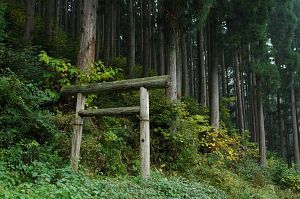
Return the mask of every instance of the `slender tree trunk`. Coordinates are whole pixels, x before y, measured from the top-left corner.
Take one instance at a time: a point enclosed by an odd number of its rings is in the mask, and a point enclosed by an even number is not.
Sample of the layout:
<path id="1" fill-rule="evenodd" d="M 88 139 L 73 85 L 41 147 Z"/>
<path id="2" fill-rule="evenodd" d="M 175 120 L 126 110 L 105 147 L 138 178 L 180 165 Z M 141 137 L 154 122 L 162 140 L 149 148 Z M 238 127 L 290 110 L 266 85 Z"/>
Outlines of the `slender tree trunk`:
<path id="1" fill-rule="evenodd" d="M 236 90 L 237 104 L 238 120 L 238 127 L 242 136 L 245 129 L 244 124 L 243 103 L 242 105 L 241 85 L 240 78 L 239 64 L 238 53 L 236 50 L 234 58 L 235 62 L 234 64 L 235 68 L 235 76 Z"/>
<path id="2" fill-rule="evenodd" d="M 183 96 L 187 97 L 188 95 L 189 84 L 188 83 L 188 71 L 187 54 L 187 50 L 186 39 L 185 35 L 183 35 L 181 41 L 181 46 L 180 44 L 182 55 L 182 86 Z"/>
<path id="3" fill-rule="evenodd" d="M 266 146 L 265 131 L 264 120 L 263 103 L 262 94 L 260 90 L 258 97 L 258 104 L 259 122 L 259 134 L 260 132 L 259 140 L 259 144 L 260 160 L 260 164 L 262 167 L 266 167 L 267 163 L 266 156 Z M 259 83 L 260 87 L 261 90 L 261 83 Z"/>
<path id="4" fill-rule="evenodd" d="M 111 33 L 110 41 L 111 49 L 110 47 L 111 52 L 111 54 L 110 52 L 112 58 L 115 57 L 116 57 L 116 12 L 115 5 L 112 1 L 111 4 L 110 10 L 111 9 L 110 15 L 111 13 L 110 20 L 111 25 L 110 23 Z"/>
<path id="5" fill-rule="evenodd" d="M 111 48 L 110 41 L 111 37 L 110 26 L 110 4 L 111 4 L 110 0 L 106 0 L 105 3 L 105 30 L 104 49 L 104 63 L 107 67 L 110 63 L 110 46 Z"/>
<path id="6" fill-rule="evenodd" d="M 139 64 L 143 65 L 143 57 L 144 51 L 143 53 L 144 47 L 144 29 L 143 31 L 144 23 L 143 14 L 144 10 L 143 5 L 143 0 L 139 0 L 140 6 L 140 16 L 139 14 L 140 18 L 139 31 L 138 37 L 139 35 L 139 43 L 138 41 L 139 48 L 137 52 L 139 56 Z"/>
<path id="7" fill-rule="evenodd" d="M 24 37 L 24 41 L 30 43 L 31 43 L 33 35 L 34 27 L 35 4 L 35 0 L 26 0 L 26 21 Z"/>
<path id="8" fill-rule="evenodd" d="M 177 34 L 177 38 L 178 38 L 176 42 L 176 76 L 177 84 L 176 82 L 177 88 L 177 97 L 180 98 L 182 97 L 182 60 L 180 45 L 180 41 L 182 40 L 182 34 L 178 32 Z"/>
<path id="9" fill-rule="evenodd" d="M 68 0 L 64 0 L 65 3 L 64 8 L 64 17 L 63 15 L 64 19 L 64 24 L 63 22 L 64 26 L 64 31 L 67 32 L 68 32 L 69 25 L 67 24 L 69 23 L 68 19 L 68 15 L 69 5 L 68 7 L 69 3 L 68 5 Z"/>
<path id="10" fill-rule="evenodd" d="M 207 91 L 207 86 L 206 73 L 206 69 L 204 55 L 204 39 L 203 30 L 202 26 L 198 32 L 197 31 L 198 55 L 198 66 L 199 70 L 200 88 L 200 102 L 202 106 L 206 107 L 207 105 L 207 95 L 206 97 Z"/>
<path id="11" fill-rule="evenodd" d="M 188 94 L 186 95 L 190 96 L 195 97 L 195 86 L 194 81 L 195 83 L 195 78 L 194 67 L 192 58 L 193 52 L 193 46 L 192 37 L 191 33 L 188 33 L 187 40 L 187 54 L 188 72 L 188 78 L 189 76 L 187 83 L 189 86 L 188 90 L 187 91 Z"/>
<path id="12" fill-rule="evenodd" d="M 217 54 L 216 36 L 217 26 L 215 19 L 211 18 L 210 23 L 210 35 L 209 62 L 209 69 L 210 87 L 209 91 L 210 111 L 210 124 L 214 127 L 219 129 L 219 86 L 218 75 Z"/>
<path id="13" fill-rule="evenodd" d="M 277 94 L 277 112 L 278 116 L 277 114 L 278 120 L 278 127 L 280 138 L 280 152 L 281 156 L 284 160 L 285 157 L 284 148 L 285 139 L 284 134 L 284 129 L 283 129 L 284 127 L 281 110 L 280 94 L 278 92 Z"/>
<path id="14" fill-rule="evenodd" d="M 289 131 L 288 121 L 288 117 L 290 114 L 288 112 L 288 108 L 287 110 L 288 105 L 287 103 L 287 99 L 284 99 L 284 103 L 283 103 L 285 108 L 283 110 L 284 118 L 283 116 L 284 120 L 285 127 L 284 130 L 285 128 L 286 143 L 287 159 L 288 167 L 290 168 L 292 167 L 291 150 L 291 141 Z"/>
<path id="15" fill-rule="evenodd" d="M 259 112 L 257 107 L 259 106 L 258 101 L 258 96 L 257 98 L 258 94 L 256 90 L 255 90 L 257 85 L 256 82 L 256 75 L 253 75 L 253 79 L 252 79 L 254 91 L 253 99 L 254 117 L 254 125 L 255 123 L 254 127 L 255 131 L 254 132 L 254 139 L 256 143 L 259 143 L 259 130 L 260 132 L 259 127 Z"/>
<path id="16" fill-rule="evenodd" d="M 164 34 L 162 28 L 160 30 L 159 37 L 160 35 L 159 42 L 159 50 L 160 48 L 159 53 L 160 51 L 159 58 L 159 73 L 157 74 L 162 75 L 166 74 L 165 73 L 165 57 L 164 42 Z"/>
<path id="17" fill-rule="evenodd" d="M 133 68 L 135 64 L 135 30 L 134 21 L 133 4 L 133 0 L 128 0 L 128 38 L 128 62 L 127 60 L 128 76 L 129 78 L 133 78 Z"/>
<path id="18" fill-rule="evenodd" d="M 121 56 L 121 41 L 120 37 L 121 33 L 121 9 L 119 4 L 117 5 L 116 14 L 116 56 L 119 57 Z"/>
<path id="19" fill-rule="evenodd" d="M 222 63 L 221 68 L 222 66 L 221 72 L 222 92 L 222 97 L 226 97 L 227 95 L 227 90 L 226 85 L 227 87 L 226 80 L 226 75 L 225 66 L 226 68 L 225 63 L 225 53 L 223 48 L 222 53 Z"/>
<path id="20" fill-rule="evenodd" d="M 299 145 L 298 134 L 297 123 L 296 110 L 296 106 L 295 93 L 294 86 L 291 86 L 291 101 L 292 119 L 293 130 L 294 144 L 294 154 L 296 167 L 299 172 L 300 170 L 300 162 Z"/>
<path id="21" fill-rule="evenodd" d="M 70 19 L 70 28 L 71 34 L 73 37 L 74 39 L 76 36 L 76 2 L 72 2 L 71 16 Z"/>
<path id="22" fill-rule="evenodd" d="M 149 0 L 142 0 L 143 2 L 143 9 L 142 13 L 143 19 L 143 77 L 147 77 L 149 75 L 150 63 L 150 38 L 149 19 L 150 15 L 149 4 Z"/>
<path id="23" fill-rule="evenodd" d="M 80 38 L 81 34 L 81 27 L 82 21 L 81 23 L 82 17 L 82 10 L 81 12 L 82 4 L 83 0 L 78 0 L 76 1 L 75 2 L 76 6 L 75 10 L 76 8 L 76 15 L 75 20 L 76 18 L 76 23 L 75 34 L 76 38 Z"/>
<path id="24" fill-rule="evenodd" d="M 46 41 L 49 45 L 52 39 L 53 27 L 54 6 L 54 1 L 52 0 L 46 0 L 46 10 L 44 24 L 44 30 Z"/>

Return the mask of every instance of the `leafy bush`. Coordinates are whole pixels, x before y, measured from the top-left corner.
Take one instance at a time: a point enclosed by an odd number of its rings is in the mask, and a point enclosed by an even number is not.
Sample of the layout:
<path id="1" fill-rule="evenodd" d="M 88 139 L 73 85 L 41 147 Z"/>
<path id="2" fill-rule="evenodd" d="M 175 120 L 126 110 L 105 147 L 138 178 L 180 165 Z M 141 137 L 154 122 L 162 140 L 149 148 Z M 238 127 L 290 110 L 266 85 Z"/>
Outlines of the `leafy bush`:
<path id="1" fill-rule="evenodd" d="M 1 126 L 0 135 L 0 146 L 5 147 L 12 145 L 21 141 L 26 142 L 27 139 L 31 140 L 34 139 L 42 143 L 49 141 L 56 131 L 56 129 L 52 122 L 52 115 L 47 111 L 41 110 L 41 106 L 45 106 L 51 99 L 47 93 L 40 90 L 33 84 L 31 83 L 22 82 L 18 77 L 10 72 L 6 72 L 9 74 L 0 76 L 0 122 Z"/>
<path id="2" fill-rule="evenodd" d="M 40 83 L 44 81 L 43 76 L 49 73 L 43 65 L 38 61 L 38 57 L 37 57 L 40 51 L 39 47 L 30 47 L 18 48 L 1 46 L 0 44 L 0 67 L 4 69 L 4 68 L 8 68 L 20 77 L 28 81 L 32 82 L 36 84 Z"/>
<path id="3" fill-rule="evenodd" d="M 270 177 L 274 183 L 280 186 L 285 189 L 290 189 L 296 192 L 300 192 L 300 175 L 298 171 L 294 168 L 288 168 L 287 164 L 275 156 L 272 156 L 268 161 L 268 170 Z"/>
<path id="4" fill-rule="evenodd" d="M 111 67 L 105 67 L 103 62 L 99 61 L 96 63 L 87 67 L 83 72 L 79 68 L 68 63 L 68 60 L 55 58 L 49 56 L 45 51 L 41 51 L 38 57 L 40 62 L 43 63 L 47 71 L 43 76 L 42 80 L 40 83 L 43 87 L 51 90 L 53 97 L 57 98 L 61 95 L 59 94 L 61 87 L 68 85 L 74 84 L 76 81 L 82 84 L 93 83 L 97 82 L 113 80 L 116 75 L 122 70 L 118 68 L 114 69 Z M 88 105 L 91 105 L 93 101 L 96 97 L 95 95 L 90 95 L 87 100 Z"/>

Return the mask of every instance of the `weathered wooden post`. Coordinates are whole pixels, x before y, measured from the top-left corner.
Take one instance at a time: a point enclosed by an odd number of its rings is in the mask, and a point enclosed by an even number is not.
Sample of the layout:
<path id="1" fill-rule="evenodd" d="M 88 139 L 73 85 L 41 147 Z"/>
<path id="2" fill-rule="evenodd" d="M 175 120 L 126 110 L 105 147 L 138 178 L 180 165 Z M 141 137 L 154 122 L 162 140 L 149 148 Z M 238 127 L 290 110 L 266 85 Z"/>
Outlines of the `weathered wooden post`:
<path id="1" fill-rule="evenodd" d="M 80 115 L 79 112 L 84 110 L 85 100 L 85 96 L 78 92 L 77 97 L 76 112 L 76 116 L 75 120 L 73 133 L 72 138 L 71 160 L 71 165 L 74 172 L 78 171 L 78 165 L 80 157 L 80 150 L 82 134 L 83 126 L 83 119 Z"/>
<path id="2" fill-rule="evenodd" d="M 146 179 L 150 177 L 150 136 L 149 107 L 149 94 L 148 90 L 141 86 L 140 91 L 140 151 L 141 171 L 141 175 L 142 179 Z"/>

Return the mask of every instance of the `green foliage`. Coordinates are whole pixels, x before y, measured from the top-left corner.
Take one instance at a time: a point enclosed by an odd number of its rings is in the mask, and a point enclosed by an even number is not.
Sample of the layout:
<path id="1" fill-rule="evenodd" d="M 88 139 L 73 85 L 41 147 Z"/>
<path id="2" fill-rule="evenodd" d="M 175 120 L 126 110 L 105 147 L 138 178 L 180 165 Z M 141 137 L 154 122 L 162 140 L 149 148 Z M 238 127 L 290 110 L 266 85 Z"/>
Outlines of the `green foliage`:
<path id="1" fill-rule="evenodd" d="M 294 191 L 299 193 L 300 191 L 300 176 L 298 171 L 294 168 L 288 168 L 287 164 L 285 163 L 281 160 L 276 157 L 273 156 L 269 159 L 268 164 L 268 170 L 270 177 L 274 183 L 280 186 L 285 189 L 290 189 Z"/>
<path id="2" fill-rule="evenodd" d="M 62 57 L 71 60 L 71 64 L 76 62 L 79 49 L 79 41 L 77 40 L 68 33 L 64 32 L 61 27 L 57 26 L 53 27 L 51 42 L 45 41 L 44 39 L 45 37 L 44 30 L 42 27 L 35 32 L 38 32 L 34 35 L 35 37 L 35 43 L 38 45 L 45 46 L 51 56 L 56 57 Z M 39 25 L 38 23 L 39 17 L 38 19 L 37 17 L 35 25 Z M 44 23 L 40 24 L 44 27 Z"/>
<path id="3" fill-rule="evenodd" d="M 0 181 L 0 197 L 3 198 L 105 198 L 109 199 L 114 198 L 182 198 L 221 199 L 226 199 L 225 193 L 213 187 L 196 182 L 189 181 L 182 178 L 168 178 L 159 173 L 155 173 L 151 179 L 143 183 L 138 177 L 124 178 L 110 178 L 88 177 L 82 173 L 75 174 L 71 172 L 69 168 L 57 169 L 49 173 L 50 169 L 42 171 L 49 174 L 36 179 L 36 182 L 25 182 L 16 186 L 6 182 L 13 179 L 10 178 L 8 168 L 0 164 L 0 178 L 5 181 Z M 39 165 L 35 164 L 32 166 L 38 170 Z"/>
<path id="4" fill-rule="evenodd" d="M 50 57 L 45 51 L 41 51 L 39 55 L 39 62 L 43 63 L 45 68 L 46 68 L 47 72 L 43 74 L 42 79 L 39 83 L 45 88 L 50 89 L 51 93 L 52 93 L 53 97 L 57 98 L 61 95 L 59 94 L 61 87 L 68 85 L 75 84 L 76 81 L 82 84 L 92 83 L 112 80 L 122 71 L 120 68 L 116 68 L 108 67 L 104 66 L 103 62 L 99 61 L 94 64 L 89 66 L 83 71 L 77 67 L 70 64 L 67 60 Z M 88 105 L 91 106 L 92 103 L 95 96 L 91 95 L 87 100 Z"/>
<path id="5" fill-rule="evenodd" d="M 270 181 L 267 170 L 262 169 L 264 168 L 259 167 L 257 161 L 254 160 L 247 157 L 240 162 L 236 165 L 236 173 L 243 178 L 243 179 L 252 183 L 256 186 L 261 187 L 266 185 L 271 182 Z"/>
<path id="6" fill-rule="evenodd" d="M 5 17 L 7 24 L 7 33 L 6 44 L 10 46 L 10 47 L 19 48 L 23 47 L 24 44 L 22 35 L 24 34 L 24 30 L 26 18 L 25 11 L 20 2 L 19 3 L 13 4 L 8 4 L 6 11 L 6 15 Z"/>
<path id="7" fill-rule="evenodd" d="M 1 46 L 0 44 L 0 67 L 3 68 L 8 68 L 20 77 L 24 78 L 26 80 L 37 84 L 44 81 L 42 77 L 47 73 L 48 73 L 46 69 L 38 60 L 37 54 L 38 55 L 40 50 L 39 47 L 32 47 L 18 48 Z"/>
<path id="8" fill-rule="evenodd" d="M 230 109 L 228 108 L 235 106 L 232 104 L 236 103 L 236 97 L 232 97 L 228 98 L 223 97 L 221 100 L 220 107 L 220 115 L 221 123 L 224 128 L 233 129 L 232 114 L 231 116 Z"/>
<path id="9" fill-rule="evenodd" d="M 264 63 L 260 62 L 258 63 L 257 63 L 252 66 L 252 70 L 257 74 L 260 79 L 261 77 L 262 83 L 262 91 L 266 91 L 264 90 L 276 92 L 280 85 L 280 77 L 278 69 L 276 65 L 268 63 Z"/>
<path id="10" fill-rule="evenodd" d="M 6 8 L 6 4 L 1 0 L 0 3 L 0 43 L 4 40 L 5 36 L 6 20 L 4 17 L 5 15 Z"/>
<path id="11" fill-rule="evenodd" d="M 201 156 L 201 159 L 197 168 L 193 173 L 188 175 L 187 177 L 192 179 L 196 179 L 207 184 L 217 187 L 225 191 L 228 198 L 236 199 L 237 198 L 242 199 L 255 198 L 264 199 L 295 198 L 299 198 L 299 194 L 290 190 L 281 190 L 281 187 L 274 184 L 271 180 L 270 175 L 268 170 L 262 169 L 256 161 L 249 159 L 244 159 L 234 166 L 229 168 L 225 165 L 221 164 L 212 164 L 210 155 L 205 156 Z"/>
<path id="12" fill-rule="evenodd" d="M 15 75 L 8 71 L 6 75 L 0 75 L 0 82 L 0 119 L 1 128 L 0 133 L 0 146 L 7 146 L 29 139 L 35 139 L 41 142 L 47 142 L 55 132 L 55 127 L 52 122 L 52 116 L 47 110 L 41 110 L 41 106 L 47 104 L 51 99 L 47 93 L 40 90 L 32 83 L 23 82 Z"/>

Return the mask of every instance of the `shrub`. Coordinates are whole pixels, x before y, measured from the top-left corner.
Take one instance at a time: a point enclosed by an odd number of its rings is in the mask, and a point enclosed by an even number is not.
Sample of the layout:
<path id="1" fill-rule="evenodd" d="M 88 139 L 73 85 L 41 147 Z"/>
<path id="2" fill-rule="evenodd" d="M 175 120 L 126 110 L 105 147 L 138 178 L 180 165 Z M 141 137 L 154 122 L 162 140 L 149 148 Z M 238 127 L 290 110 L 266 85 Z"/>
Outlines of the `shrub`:
<path id="1" fill-rule="evenodd" d="M 47 111 L 41 110 L 41 106 L 45 106 L 51 99 L 47 93 L 40 90 L 33 84 L 21 81 L 17 76 L 10 72 L 6 72 L 9 74 L 0 76 L 0 122 L 1 126 L 0 135 L 0 146 L 5 147 L 12 145 L 21 141 L 31 140 L 34 139 L 41 143 L 49 141 L 56 131 L 56 129 L 52 122 L 52 115 Z"/>
<path id="2" fill-rule="evenodd" d="M 20 48 L 22 49 L 11 47 L 13 48 L 2 46 L 0 44 L 0 67 L 4 69 L 4 68 L 8 68 L 21 78 L 34 83 L 39 84 L 44 81 L 43 77 L 47 74 L 49 73 L 43 65 L 38 61 L 38 57 L 37 57 L 40 51 L 39 47 L 28 47 Z"/>

